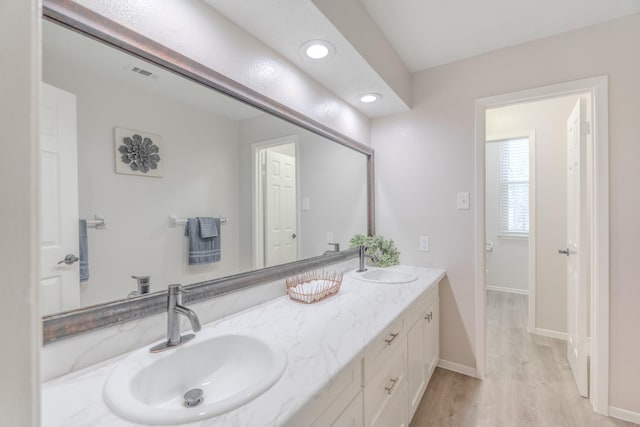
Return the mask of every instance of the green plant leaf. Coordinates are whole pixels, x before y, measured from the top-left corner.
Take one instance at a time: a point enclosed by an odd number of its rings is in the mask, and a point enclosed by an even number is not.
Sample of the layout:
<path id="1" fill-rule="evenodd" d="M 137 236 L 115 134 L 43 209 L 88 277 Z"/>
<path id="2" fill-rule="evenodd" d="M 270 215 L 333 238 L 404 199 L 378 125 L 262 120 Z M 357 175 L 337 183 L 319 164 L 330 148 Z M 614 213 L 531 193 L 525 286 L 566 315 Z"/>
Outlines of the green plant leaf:
<path id="1" fill-rule="evenodd" d="M 369 263 L 380 267 L 386 267 L 400 264 L 399 258 L 400 253 L 392 240 L 385 240 L 382 235 L 367 236 L 360 234 L 356 234 L 350 241 L 351 247 L 356 247 L 365 246 L 367 249 L 367 253 L 375 256 L 378 261 L 376 262 L 369 261 Z"/>

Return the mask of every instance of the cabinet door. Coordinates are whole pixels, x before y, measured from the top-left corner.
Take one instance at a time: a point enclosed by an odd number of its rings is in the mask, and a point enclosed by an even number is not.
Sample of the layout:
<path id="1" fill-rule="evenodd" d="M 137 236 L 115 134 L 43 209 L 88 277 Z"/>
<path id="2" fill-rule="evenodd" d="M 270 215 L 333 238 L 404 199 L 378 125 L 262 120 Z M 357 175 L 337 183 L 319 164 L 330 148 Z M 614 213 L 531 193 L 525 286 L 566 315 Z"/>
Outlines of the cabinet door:
<path id="1" fill-rule="evenodd" d="M 424 343 L 426 320 L 423 320 L 423 314 L 408 331 L 407 352 L 407 376 L 409 403 L 409 414 L 412 416 L 421 400 L 425 385 L 426 377 Z"/>
<path id="2" fill-rule="evenodd" d="M 427 315 L 426 324 L 424 330 L 424 360 L 427 380 L 430 378 L 439 360 L 439 297 L 429 306 L 426 313 Z"/>

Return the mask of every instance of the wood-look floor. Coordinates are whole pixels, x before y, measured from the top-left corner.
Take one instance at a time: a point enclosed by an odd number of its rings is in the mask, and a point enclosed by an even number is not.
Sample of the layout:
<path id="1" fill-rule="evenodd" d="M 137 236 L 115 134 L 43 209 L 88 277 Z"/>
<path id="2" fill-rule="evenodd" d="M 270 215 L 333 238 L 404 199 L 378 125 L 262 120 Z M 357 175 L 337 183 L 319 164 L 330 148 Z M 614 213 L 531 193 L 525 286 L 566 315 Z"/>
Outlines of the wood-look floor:
<path id="1" fill-rule="evenodd" d="M 464 426 L 518 427 L 535 426 L 574 426 L 578 427 L 597 426 L 638 426 L 634 424 L 595 414 L 592 410 L 589 400 L 579 396 L 566 358 L 566 341 L 529 334 L 526 329 L 527 309 L 527 297 L 523 295 L 489 291 L 487 313 L 488 319 L 487 342 L 487 376 L 484 381 L 439 368 L 435 372 L 409 427 Z"/>

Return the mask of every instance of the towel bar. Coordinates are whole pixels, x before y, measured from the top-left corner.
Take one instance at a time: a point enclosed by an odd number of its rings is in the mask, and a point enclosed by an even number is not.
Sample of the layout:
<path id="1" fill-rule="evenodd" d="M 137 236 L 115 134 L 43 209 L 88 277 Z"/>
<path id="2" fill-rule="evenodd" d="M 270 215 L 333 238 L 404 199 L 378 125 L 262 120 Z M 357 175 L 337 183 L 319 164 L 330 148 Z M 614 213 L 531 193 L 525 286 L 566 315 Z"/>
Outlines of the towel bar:
<path id="1" fill-rule="evenodd" d="M 178 225 L 183 225 L 187 223 L 187 218 L 180 218 L 175 215 L 169 215 L 169 227 L 175 227 Z M 220 223 L 224 223 L 228 222 L 228 218 L 220 216 Z"/>
<path id="2" fill-rule="evenodd" d="M 86 222 L 87 226 L 90 227 L 98 228 L 102 228 L 106 226 L 106 222 L 105 218 L 99 217 L 98 215 L 94 215 L 94 219 L 87 219 Z"/>

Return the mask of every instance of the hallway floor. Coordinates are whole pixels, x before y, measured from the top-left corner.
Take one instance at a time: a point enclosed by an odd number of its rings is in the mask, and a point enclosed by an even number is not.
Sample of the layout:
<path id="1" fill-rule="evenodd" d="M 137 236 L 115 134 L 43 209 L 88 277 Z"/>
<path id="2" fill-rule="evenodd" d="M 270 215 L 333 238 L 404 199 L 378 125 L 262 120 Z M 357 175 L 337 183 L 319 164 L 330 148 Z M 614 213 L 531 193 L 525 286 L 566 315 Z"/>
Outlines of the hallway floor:
<path id="1" fill-rule="evenodd" d="M 487 312 L 488 318 L 487 343 L 487 377 L 484 381 L 439 368 L 435 372 L 409 427 L 469 426 L 514 427 L 534 426 L 539 427 L 636 426 L 638 425 L 598 415 L 593 413 L 589 400 L 579 396 L 565 356 L 566 350 L 566 341 L 529 334 L 526 329 L 527 317 L 527 296 L 500 292 L 489 291 Z"/>

